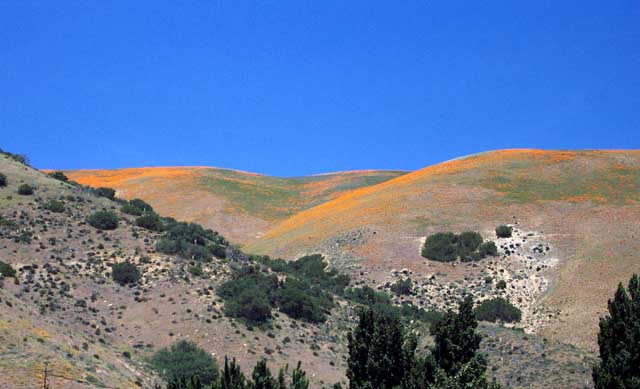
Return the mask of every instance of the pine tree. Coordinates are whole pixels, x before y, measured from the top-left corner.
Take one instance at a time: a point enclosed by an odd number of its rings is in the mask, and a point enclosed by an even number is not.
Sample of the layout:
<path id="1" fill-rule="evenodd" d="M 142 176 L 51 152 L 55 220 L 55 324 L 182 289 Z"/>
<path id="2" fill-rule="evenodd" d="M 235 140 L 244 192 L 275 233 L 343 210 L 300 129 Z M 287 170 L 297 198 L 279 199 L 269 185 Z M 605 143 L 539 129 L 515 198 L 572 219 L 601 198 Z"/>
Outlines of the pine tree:
<path id="1" fill-rule="evenodd" d="M 236 362 L 234 357 L 230 364 L 227 357 L 225 355 L 225 359 L 224 368 L 222 374 L 220 378 L 220 383 L 216 389 L 245 389 L 247 386 L 245 377 L 241 371 L 239 366 Z"/>
<path id="2" fill-rule="evenodd" d="M 270 370 L 268 369 L 266 361 L 263 359 L 257 362 L 253 370 L 252 377 L 253 380 L 252 389 L 277 389 L 277 382 L 273 377 Z"/>
<path id="3" fill-rule="evenodd" d="M 350 380 L 349 389 L 367 389 L 371 388 L 390 389 L 401 385 L 407 378 L 414 364 L 416 343 L 414 338 L 406 336 L 403 326 L 398 317 L 385 313 L 367 308 L 360 312 L 358 325 L 348 336 L 349 354 L 347 376 Z"/>
<path id="4" fill-rule="evenodd" d="M 435 345 L 432 351 L 437 366 L 442 369 L 449 376 L 454 376 L 461 367 L 475 356 L 479 348 L 481 337 L 476 331 L 478 324 L 473 312 L 473 301 L 471 296 L 467 295 L 460 304 L 458 313 L 449 310 L 442 319 L 434 327 L 432 333 L 434 337 Z"/>
<path id="5" fill-rule="evenodd" d="M 598 335 L 598 342 L 601 361 L 593 369 L 592 377 L 596 388 L 608 388 L 617 389 L 640 388 L 640 283 L 638 275 L 634 274 L 628 283 L 628 290 L 620 283 L 613 299 L 608 301 L 608 307 L 609 315 L 601 318 L 599 323 L 600 331 Z"/>
<path id="6" fill-rule="evenodd" d="M 296 368 L 292 372 L 292 381 L 289 389 L 309 389 L 309 381 L 306 376 L 306 374 L 301 368 L 301 362 L 299 361 Z M 287 389 L 286 386 L 281 386 L 280 389 Z"/>

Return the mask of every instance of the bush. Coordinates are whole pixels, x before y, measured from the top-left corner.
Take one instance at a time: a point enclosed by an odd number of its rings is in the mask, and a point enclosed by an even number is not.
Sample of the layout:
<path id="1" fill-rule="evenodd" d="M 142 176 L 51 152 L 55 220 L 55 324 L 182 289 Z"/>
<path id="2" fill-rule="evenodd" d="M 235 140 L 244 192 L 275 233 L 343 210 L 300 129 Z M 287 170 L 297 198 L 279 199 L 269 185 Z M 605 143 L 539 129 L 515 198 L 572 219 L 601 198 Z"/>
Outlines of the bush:
<path id="1" fill-rule="evenodd" d="M 0 174 L 0 187 L 6 187 L 7 185 L 7 178 L 5 174 L 1 173 Z"/>
<path id="2" fill-rule="evenodd" d="M 118 216 L 114 213 L 110 211 L 98 211 L 86 218 L 87 223 L 95 228 L 102 230 L 115 230 L 118 226 Z"/>
<path id="3" fill-rule="evenodd" d="M 48 174 L 50 177 L 64 182 L 68 182 L 68 177 L 61 171 L 56 171 Z"/>
<path id="4" fill-rule="evenodd" d="M 143 212 L 140 208 L 136 207 L 131 204 L 127 202 L 120 209 L 123 213 L 135 216 L 140 216 L 144 213 Z"/>
<path id="5" fill-rule="evenodd" d="M 211 259 L 213 254 L 210 248 L 217 246 L 227 246 L 228 242 L 221 235 L 209 229 L 204 229 L 200 225 L 193 223 L 177 222 L 170 218 L 164 218 L 159 221 L 164 220 L 164 229 L 165 233 L 160 241 L 156 245 L 156 249 L 160 252 L 167 254 L 177 254 L 185 258 L 202 260 Z"/>
<path id="6" fill-rule="evenodd" d="M 4 277 L 15 277 L 16 273 L 15 269 L 9 264 L 2 261 L 0 261 L 0 274 Z"/>
<path id="7" fill-rule="evenodd" d="M 28 184 L 23 184 L 19 186 L 18 190 L 18 194 L 23 195 L 32 195 L 34 192 L 34 187 Z"/>
<path id="8" fill-rule="evenodd" d="M 505 280 L 501 280 L 497 282 L 496 287 L 498 289 L 506 289 L 506 282 Z"/>
<path id="9" fill-rule="evenodd" d="M 495 256 L 498 254 L 497 247 L 494 242 L 490 241 L 488 241 L 481 244 L 478 250 L 481 257 L 483 258 L 487 256 Z"/>
<path id="10" fill-rule="evenodd" d="M 224 312 L 229 316 L 243 318 L 252 323 L 260 323 L 265 322 L 271 318 L 271 304 L 263 291 L 255 288 L 250 288 L 243 290 L 233 298 L 225 300 Z"/>
<path id="11" fill-rule="evenodd" d="M 422 249 L 422 256 L 433 260 L 445 262 L 455 261 L 457 257 L 457 240 L 456 235 L 450 232 L 441 232 L 432 235 L 427 238 Z"/>
<path id="12" fill-rule="evenodd" d="M 334 305 L 331 296 L 327 294 L 319 288 L 315 288 L 304 282 L 296 279 L 288 277 L 281 289 L 277 290 L 274 297 L 280 310 L 289 316 L 295 319 L 299 319 L 314 323 L 324 322 L 326 319 L 326 312 Z"/>
<path id="13" fill-rule="evenodd" d="M 65 211 L 65 206 L 63 202 L 61 201 L 52 199 L 47 202 L 44 206 L 45 209 L 51 212 L 57 213 L 61 213 Z"/>
<path id="14" fill-rule="evenodd" d="M 441 232 L 428 236 L 422 248 L 422 256 L 432 260 L 447 262 L 455 261 L 458 257 L 462 261 L 476 261 L 482 259 L 488 255 L 497 255 L 497 248 L 493 242 L 483 242 L 482 236 L 479 233 L 471 231 L 467 231 L 457 235 L 451 232 Z"/>
<path id="15" fill-rule="evenodd" d="M 129 203 L 130 205 L 139 209 L 146 213 L 154 212 L 153 207 L 141 199 L 135 198 L 137 199 L 130 200 Z"/>
<path id="16" fill-rule="evenodd" d="M 153 231 L 159 232 L 163 230 L 163 224 L 161 218 L 157 214 L 153 213 L 149 213 L 149 214 L 138 217 L 135 222 L 137 226 Z"/>
<path id="17" fill-rule="evenodd" d="M 182 340 L 166 348 L 159 350 L 152 358 L 151 363 L 167 382 L 171 382 L 179 379 L 197 377 L 201 384 L 208 385 L 217 380 L 218 376 L 218 367 L 216 361 L 205 351 L 192 342 Z"/>
<path id="18" fill-rule="evenodd" d="M 116 192 L 114 189 L 105 187 L 98 187 L 100 188 L 96 188 L 93 190 L 94 194 L 100 197 L 104 197 L 113 200 L 115 197 Z"/>
<path id="19" fill-rule="evenodd" d="M 188 269 L 189 272 L 192 276 L 197 277 L 201 277 L 204 273 L 202 267 L 198 265 L 194 266 L 190 266 Z"/>
<path id="20" fill-rule="evenodd" d="M 505 299 L 499 297 L 489 300 L 483 301 L 474 311 L 475 315 L 478 320 L 493 322 L 501 321 L 506 323 L 517 322 L 521 321 L 521 311 Z"/>
<path id="21" fill-rule="evenodd" d="M 112 276 L 113 280 L 121 285 L 129 284 L 133 284 L 137 283 L 140 277 L 140 273 L 136 265 L 132 263 L 127 260 L 127 261 L 119 263 L 113 265 L 112 270 Z"/>
<path id="22" fill-rule="evenodd" d="M 512 227 L 505 225 L 501 225 L 496 228 L 496 236 L 499 238 L 508 238 L 512 236 Z"/>
<path id="23" fill-rule="evenodd" d="M 412 279 L 406 279 L 404 280 L 399 280 L 390 287 L 391 291 L 399 295 L 410 295 L 412 292 L 412 288 L 413 284 L 411 280 Z"/>

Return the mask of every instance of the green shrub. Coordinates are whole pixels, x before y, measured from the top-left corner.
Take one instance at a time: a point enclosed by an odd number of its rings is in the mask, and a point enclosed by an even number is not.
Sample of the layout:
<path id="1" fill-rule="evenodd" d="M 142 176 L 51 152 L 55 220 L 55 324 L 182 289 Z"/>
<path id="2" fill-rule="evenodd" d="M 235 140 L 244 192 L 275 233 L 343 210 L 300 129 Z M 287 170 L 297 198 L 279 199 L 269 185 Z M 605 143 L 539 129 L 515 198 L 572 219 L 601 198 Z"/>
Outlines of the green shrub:
<path id="1" fill-rule="evenodd" d="M 282 287 L 275 292 L 274 296 L 280 311 L 295 319 L 299 319 L 314 323 L 324 322 L 326 319 L 326 313 L 333 305 L 332 297 L 319 288 L 313 287 L 309 284 L 294 278 L 288 277 Z"/>
<path id="2" fill-rule="evenodd" d="M 68 182 L 68 177 L 61 171 L 56 171 L 48 174 L 50 177 L 64 182 Z"/>
<path id="3" fill-rule="evenodd" d="M 499 280 L 496 284 L 496 288 L 499 289 L 506 289 L 506 287 L 507 285 L 505 280 Z"/>
<path id="4" fill-rule="evenodd" d="M 132 263 L 128 261 L 118 263 L 113 265 L 112 270 L 112 276 L 113 280 L 121 285 L 129 284 L 133 284 L 137 283 L 140 277 L 140 273 L 136 265 Z"/>
<path id="5" fill-rule="evenodd" d="M 153 207 L 141 199 L 137 198 L 129 201 L 130 205 L 139 209 L 146 213 L 154 212 Z"/>
<path id="6" fill-rule="evenodd" d="M 456 235 L 450 232 L 440 232 L 427 237 L 422 249 L 422 256 L 436 261 L 449 262 L 456 260 L 458 251 L 457 248 L 457 240 Z"/>
<path id="7" fill-rule="evenodd" d="M 479 233 L 471 231 L 467 231 L 457 235 L 451 232 L 441 232 L 433 234 L 427 238 L 422 248 L 422 256 L 432 260 L 447 262 L 455 261 L 458 257 L 462 261 L 476 261 L 486 257 L 488 255 L 497 255 L 497 249 L 493 242 L 483 242 L 482 236 Z"/>
<path id="8" fill-rule="evenodd" d="M 95 228 L 102 230 L 115 230 L 118 226 L 118 216 L 114 212 L 108 211 L 98 211 L 86 218 L 87 223 Z"/>
<path id="9" fill-rule="evenodd" d="M 506 323 L 517 322 L 521 321 L 521 311 L 505 299 L 499 297 L 489 300 L 483 301 L 480 305 L 475 308 L 474 312 L 478 320 L 493 322 L 501 321 Z"/>
<path id="10" fill-rule="evenodd" d="M 192 276 L 197 277 L 201 277 L 204 273 L 202 267 L 198 265 L 194 265 L 196 266 L 190 266 L 188 269 L 189 272 Z"/>
<path id="11" fill-rule="evenodd" d="M 208 385 L 216 381 L 218 377 L 218 367 L 216 362 L 212 356 L 192 342 L 182 340 L 166 348 L 162 349 L 155 353 L 151 360 L 151 363 L 155 369 L 166 381 L 171 382 L 181 379 L 188 378 L 197 377 L 201 384 Z"/>
<path id="12" fill-rule="evenodd" d="M 34 192 L 34 187 L 28 184 L 23 184 L 19 186 L 18 190 L 18 194 L 23 195 L 32 195 Z"/>
<path id="13" fill-rule="evenodd" d="M 124 213 L 127 214 L 135 216 L 140 216 L 143 214 L 143 210 L 139 208 L 132 205 L 132 204 L 128 202 L 124 204 L 123 204 L 120 210 Z"/>
<path id="14" fill-rule="evenodd" d="M 252 323 L 261 323 L 265 322 L 271 318 L 271 305 L 264 292 L 255 288 L 243 289 L 238 295 L 237 295 L 230 299 L 225 300 L 224 312 L 229 316 L 243 318 Z"/>
<path id="15" fill-rule="evenodd" d="M 501 225 L 497 227 L 495 231 L 498 238 L 508 238 L 512 236 L 512 227 L 505 225 Z"/>
<path id="16" fill-rule="evenodd" d="M 483 258 L 487 256 L 495 256 L 498 254 L 497 247 L 494 242 L 490 241 L 486 241 L 488 242 L 483 242 L 480 246 L 478 250 L 481 257 Z"/>
<path id="17" fill-rule="evenodd" d="M 95 188 L 93 191 L 95 195 L 113 200 L 115 199 L 115 196 L 116 192 L 114 189 L 105 187 L 98 187 L 100 188 Z"/>
<path id="18" fill-rule="evenodd" d="M 1 173 L 0 174 L 0 187 L 6 187 L 7 185 L 7 178 L 5 174 Z"/>
<path id="19" fill-rule="evenodd" d="M 410 295 L 412 292 L 413 283 L 410 279 L 407 279 L 403 280 L 399 280 L 393 284 L 392 284 L 390 288 L 392 292 L 396 293 L 398 295 Z"/>
<path id="20" fill-rule="evenodd" d="M 228 242 L 221 235 L 209 229 L 204 229 L 200 225 L 193 223 L 177 222 L 170 218 L 163 218 L 165 224 L 164 229 L 165 233 L 155 246 L 157 251 L 167 254 L 176 254 L 188 259 L 206 260 L 211 259 L 213 252 L 209 249 L 218 246 L 227 246 Z"/>
<path id="21" fill-rule="evenodd" d="M 7 278 L 16 276 L 16 272 L 14 268 L 9 264 L 2 261 L 0 261 L 0 273 L 3 277 L 7 277 Z"/>
<path id="22" fill-rule="evenodd" d="M 45 209 L 51 212 L 57 213 L 61 213 L 65 211 L 65 206 L 63 202 L 58 200 L 50 199 L 44 206 Z"/>
<path id="23" fill-rule="evenodd" d="M 150 213 L 145 215 L 138 217 L 135 222 L 137 226 L 153 231 L 159 232 L 163 230 L 163 224 L 161 219 L 156 213 Z"/>

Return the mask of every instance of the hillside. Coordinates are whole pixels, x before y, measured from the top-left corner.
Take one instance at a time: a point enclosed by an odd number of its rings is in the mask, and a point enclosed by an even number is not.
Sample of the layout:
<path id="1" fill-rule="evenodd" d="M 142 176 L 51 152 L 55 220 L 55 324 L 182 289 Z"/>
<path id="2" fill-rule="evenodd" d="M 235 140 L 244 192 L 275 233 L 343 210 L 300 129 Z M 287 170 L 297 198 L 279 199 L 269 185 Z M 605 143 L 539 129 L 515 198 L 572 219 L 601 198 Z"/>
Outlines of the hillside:
<path id="1" fill-rule="evenodd" d="M 325 202 L 351 190 L 376 184 L 406 174 L 400 171 L 354 171 L 293 178 L 279 178 L 232 170 L 202 167 L 170 167 L 166 168 L 135 168 L 111 170 L 90 170 L 64 171 L 70 179 L 84 185 L 96 187 L 106 186 L 116 189 L 119 197 L 130 199 L 138 197 L 148 202 L 163 214 L 182 220 L 193 221 L 218 230 L 236 243 L 243 243 L 260 236 L 275 223 L 306 209 Z"/>
<path id="2" fill-rule="evenodd" d="M 217 287 L 234 277 L 235 270 L 250 261 L 228 245 L 225 258 L 214 257 L 203 260 L 159 253 L 157 244 L 165 235 L 138 226 L 136 217 L 122 211 L 123 202 L 98 196 L 87 188 L 67 184 L 0 154 L 0 172 L 6 175 L 8 185 L 0 188 L 0 259 L 16 270 L 16 277 L 4 277 L 0 289 L 0 387 L 41 387 L 46 363 L 55 387 L 109 386 L 114 387 L 150 387 L 161 381 L 148 363 L 149 358 L 159 349 L 181 339 L 193 340 L 221 363 L 224 355 L 237 358 L 245 373 L 260 359 L 265 358 L 273 369 L 301 360 L 314 388 L 326 387 L 335 382 L 345 383 L 346 355 L 346 333 L 353 324 L 355 306 L 349 301 L 337 297 L 324 322 L 313 323 L 293 318 L 277 310 L 266 324 L 254 326 L 227 315 L 227 302 L 218 295 Z M 485 336 L 481 349 L 488 355 L 491 373 L 509 387 L 578 387 L 588 385 L 593 354 L 573 346 L 549 341 L 542 336 L 528 334 L 499 325 L 483 323 L 480 330 Z M 431 308 L 455 303 L 449 292 L 443 296 L 441 286 L 435 278 L 416 286 L 412 301 L 417 306 Z M 113 265 L 132 262 L 141 273 L 136 284 L 120 285 L 112 279 Z M 115 230 L 102 231 L 88 224 L 87 217 L 101 210 L 109 210 L 117 215 L 118 225 Z M 349 270 L 352 285 L 376 285 L 375 273 L 353 271 L 339 262 L 342 256 L 331 256 L 334 267 Z M 364 235 L 339 235 L 356 239 L 332 241 L 342 249 L 360 247 Z M 430 342 L 426 323 L 415 322 L 415 331 L 424 335 L 424 342 Z M 27 183 L 35 188 L 33 194 L 20 195 L 18 187 Z M 52 211 L 52 200 L 63 203 L 63 210 Z M 483 282 L 482 293 L 493 294 L 493 287 Z M 478 266 L 484 270 L 498 259 L 485 261 Z M 529 240 L 534 241 L 546 239 L 545 235 L 536 233 Z M 418 281 L 419 272 L 406 271 Z M 421 299 L 425 291 L 432 294 L 430 299 Z M 406 297 L 394 297 L 397 303 Z M 388 275 L 390 267 L 385 267 L 384 274 Z M 444 280 L 447 274 L 437 273 Z"/>
<path id="3" fill-rule="evenodd" d="M 308 252 L 324 252 L 335 262 L 357 269 L 379 283 L 387 281 L 391 269 L 409 268 L 422 280 L 439 273 L 443 281 L 455 283 L 465 281 L 474 270 L 426 260 L 418 254 L 422 238 L 437 231 L 477 230 L 487 237 L 493 236 L 493 230 L 498 224 L 511 223 L 526 231 L 536 232 L 551 249 L 557 264 L 543 272 L 543 282 L 551 282 L 531 300 L 536 310 L 554 312 L 554 318 L 530 329 L 551 338 L 594 349 L 598 317 L 606 308 L 606 299 L 611 296 L 617 283 L 626 279 L 634 271 L 640 271 L 640 216 L 640 151 L 573 151 L 504 150 L 474 155 L 431 166 L 373 186 L 359 189 L 297 214 L 279 223 L 261 238 L 247 245 L 245 250 L 290 258 Z M 526 288 L 522 293 L 533 293 Z"/>

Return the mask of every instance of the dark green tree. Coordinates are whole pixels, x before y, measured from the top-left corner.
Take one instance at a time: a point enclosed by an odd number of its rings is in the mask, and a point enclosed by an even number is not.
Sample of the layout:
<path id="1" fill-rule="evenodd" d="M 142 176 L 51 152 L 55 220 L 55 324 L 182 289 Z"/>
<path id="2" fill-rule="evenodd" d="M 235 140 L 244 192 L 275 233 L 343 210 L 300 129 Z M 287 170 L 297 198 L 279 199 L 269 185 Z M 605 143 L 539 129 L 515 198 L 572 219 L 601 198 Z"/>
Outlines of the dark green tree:
<path id="1" fill-rule="evenodd" d="M 102 230 L 115 230 L 118 226 L 118 216 L 114 212 L 108 211 L 98 211 L 87 217 L 86 220 L 87 223 L 95 228 Z"/>
<path id="2" fill-rule="evenodd" d="M 247 388 L 246 378 L 240 369 L 240 366 L 236 363 L 236 359 L 234 357 L 230 363 L 228 359 L 225 355 L 225 361 L 224 368 L 220 377 L 220 381 L 218 385 L 213 387 L 216 389 L 243 389 Z"/>
<path id="3" fill-rule="evenodd" d="M 278 389 L 278 385 L 267 365 L 266 361 L 263 359 L 257 362 L 253 370 L 252 375 L 252 380 L 253 380 L 251 388 L 254 389 Z"/>
<path id="4" fill-rule="evenodd" d="M 183 340 L 175 343 L 169 347 L 159 350 L 152 358 L 151 363 L 167 382 L 180 382 L 180 380 L 186 380 L 183 382 L 191 382 L 194 376 L 200 384 L 208 385 L 217 381 L 218 375 L 218 367 L 216 361 L 205 351 L 192 342 Z"/>
<path id="5" fill-rule="evenodd" d="M 473 301 L 471 296 L 467 295 L 460 304 L 458 312 L 449 310 L 440 321 L 436 324 L 432 330 L 435 344 L 432 350 L 433 355 L 438 367 L 444 371 L 448 376 L 452 376 L 456 374 L 462 365 L 470 361 L 478 351 L 481 340 L 481 336 L 476 331 L 478 324 L 473 311 Z"/>
<path id="6" fill-rule="evenodd" d="M 5 174 L 1 173 L 0 174 L 0 187 L 5 187 L 7 184 L 7 178 Z"/>
<path id="7" fill-rule="evenodd" d="M 348 336 L 348 346 L 349 352 L 347 376 L 350 380 L 349 389 L 367 389 L 371 388 L 390 389 L 400 385 L 410 374 L 415 356 L 416 342 L 406 335 L 403 326 L 398 317 L 365 307 L 360 313 L 357 326 Z"/>
<path id="8" fill-rule="evenodd" d="M 68 181 L 68 177 L 61 171 L 56 171 L 48 174 L 51 177 L 57 180 L 64 181 L 62 182 L 66 182 Z"/>
<path id="9" fill-rule="evenodd" d="M 496 236 L 500 238 L 507 238 L 512 236 L 512 227 L 510 227 L 506 225 L 501 225 L 496 228 Z"/>
<path id="10" fill-rule="evenodd" d="M 102 197 L 104 197 L 113 200 L 115 197 L 116 192 L 114 189 L 105 187 L 100 187 L 95 189 L 94 188 L 94 192 L 97 196 Z"/>
<path id="11" fill-rule="evenodd" d="M 128 261 L 118 263 L 113 265 L 112 270 L 112 279 L 121 285 L 129 284 L 133 284 L 137 283 L 140 277 L 140 273 L 136 265 L 132 263 Z"/>
<path id="12" fill-rule="evenodd" d="M 301 368 L 301 362 L 299 361 L 296 367 L 292 372 L 292 377 L 291 384 L 289 389 L 309 389 L 309 381 L 307 377 L 305 372 Z M 283 382 L 279 382 L 280 386 L 280 389 L 287 389 L 285 384 Z"/>
<path id="13" fill-rule="evenodd" d="M 633 388 L 640 388 L 640 283 L 638 275 L 634 274 L 630 280 L 627 291 L 620 282 L 613 300 L 608 301 L 608 315 L 600 319 L 598 339 L 600 361 L 593 369 L 592 375 L 596 388 L 628 389 Z"/>
<path id="14" fill-rule="evenodd" d="M 18 194 L 23 195 L 32 195 L 34 192 L 34 187 L 28 184 L 21 184 L 18 189 Z"/>

